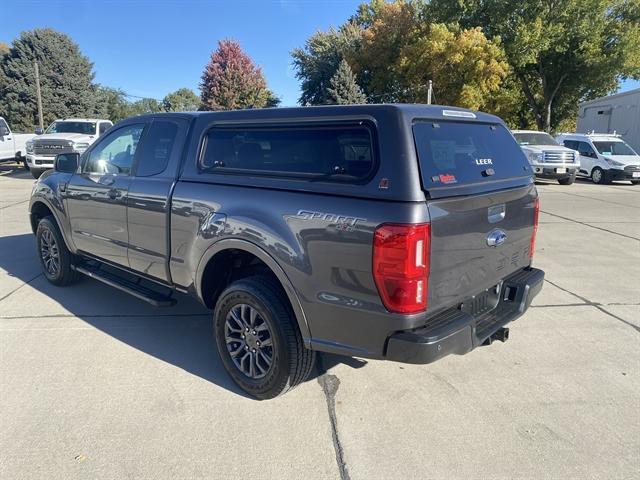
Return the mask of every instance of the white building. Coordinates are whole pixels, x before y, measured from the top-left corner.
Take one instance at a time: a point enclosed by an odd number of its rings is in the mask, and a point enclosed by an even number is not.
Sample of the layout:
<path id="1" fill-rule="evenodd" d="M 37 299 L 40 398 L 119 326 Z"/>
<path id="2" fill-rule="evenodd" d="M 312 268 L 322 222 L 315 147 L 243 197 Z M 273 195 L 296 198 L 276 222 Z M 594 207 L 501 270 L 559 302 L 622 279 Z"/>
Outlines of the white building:
<path id="1" fill-rule="evenodd" d="M 621 135 L 624 140 L 638 152 L 640 152 L 640 89 L 633 90 L 585 102 L 579 105 L 577 128 L 577 133 L 588 133 L 593 130 L 597 133 L 616 133 Z"/>

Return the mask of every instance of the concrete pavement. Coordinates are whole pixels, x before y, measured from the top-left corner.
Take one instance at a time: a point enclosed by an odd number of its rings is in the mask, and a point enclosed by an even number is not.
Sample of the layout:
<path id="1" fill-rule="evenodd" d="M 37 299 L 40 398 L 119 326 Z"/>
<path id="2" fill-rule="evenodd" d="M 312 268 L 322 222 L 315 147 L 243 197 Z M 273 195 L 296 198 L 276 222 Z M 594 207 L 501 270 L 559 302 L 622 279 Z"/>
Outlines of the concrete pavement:
<path id="1" fill-rule="evenodd" d="M 41 276 L 26 210 L 33 179 L 25 173 L 0 164 L 0 479 L 134 478 L 171 479 L 194 478 L 453 478 L 639 478 L 640 470 L 640 187 L 623 184 L 600 186 L 581 181 L 572 186 L 539 185 L 542 209 L 535 264 L 547 272 L 547 283 L 532 309 L 511 327 L 511 340 L 425 366 L 323 356 L 314 377 L 290 393 L 273 401 L 259 402 L 244 397 L 224 373 L 211 339 L 210 313 L 186 296 L 172 309 L 156 309 L 87 278 L 70 288 L 53 288 Z"/>

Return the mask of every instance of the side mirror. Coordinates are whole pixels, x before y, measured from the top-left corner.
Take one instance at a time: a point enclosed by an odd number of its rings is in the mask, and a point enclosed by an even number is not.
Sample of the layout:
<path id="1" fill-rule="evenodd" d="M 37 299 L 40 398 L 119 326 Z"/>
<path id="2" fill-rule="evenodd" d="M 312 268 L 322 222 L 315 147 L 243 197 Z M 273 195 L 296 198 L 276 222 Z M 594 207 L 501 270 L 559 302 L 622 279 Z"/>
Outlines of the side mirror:
<path id="1" fill-rule="evenodd" d="M 75 173 L 78 167 L 80 154 L 78 153 L 67 153 L 63 154 L 58 154 L 55 159 L 54 168 L 55 171 L 65 173 Z"/>
<path id="2" fill-rule="evenodd" d="M 38 128 L 35 129 L 34 133 L 37 135 L 42 135 L 43 133 L 43 129 L 38 127 Z"/>
<path id="3" fill-rule="evenodd" d="M 0 126 L 0 137 L 3 137 L 9 135 L 10 133 L 9 129 L 5 126 Z"/>

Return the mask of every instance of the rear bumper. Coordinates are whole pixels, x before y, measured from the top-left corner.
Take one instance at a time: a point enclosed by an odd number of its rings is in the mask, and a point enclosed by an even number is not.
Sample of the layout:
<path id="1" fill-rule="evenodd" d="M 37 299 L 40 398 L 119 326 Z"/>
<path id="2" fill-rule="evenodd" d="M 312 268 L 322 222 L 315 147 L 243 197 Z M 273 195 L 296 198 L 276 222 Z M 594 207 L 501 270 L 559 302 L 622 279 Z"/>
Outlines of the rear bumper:
<path id="1" fill-rule="evenodd" d="M 529 307 L 533 299 L 542 289 L 545 273 L 540 269 L 527 268 L 516 273 L 505 279 L 501 289 L 501 296 L 498 304 L 494 309 L 483 315 L 475 317 L 456 308 L 447 310 L 429 319 L 426 325 L 414 330 L 395 333 L 388 340 L 385 358 L 398 362 L 420 364 L 431 363 L 449 354 L 464 354 L 481 345 L 498 330 L 505 325 L 521 316 Z"/>

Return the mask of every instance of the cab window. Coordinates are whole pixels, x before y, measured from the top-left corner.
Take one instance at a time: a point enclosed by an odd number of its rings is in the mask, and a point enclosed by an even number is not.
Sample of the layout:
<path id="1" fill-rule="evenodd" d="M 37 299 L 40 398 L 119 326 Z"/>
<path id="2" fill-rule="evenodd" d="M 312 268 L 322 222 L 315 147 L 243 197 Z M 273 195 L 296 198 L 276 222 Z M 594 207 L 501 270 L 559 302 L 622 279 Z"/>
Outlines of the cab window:
<path id="1" fill-rule="evenodd" d="M 112 124 L 104 122 L 103 122 L 99 124 L 99 135 L 103 135 L 105 133 L 111 128 Z"/>
<path id="2" fill-rule="evenodd" d="M 144 129 L 144 124 L 134 124 L 119 129 L 111 133 L 98 143 L 89 153 L 84 165 L 83 173 L 130 175 L 138 143 Z"/>
<path id="3" fill-rule="evenodd" d="M 135 175 L 138 177 L 153 176 L 161 173 L 166 169 L 174 149 L 177 148 L 176 139 L 178 132 L 178 124 L 172 121 L 154 120 L 140 147 Z"/>
<path id="4" fill-rule="evenodd" d="M 597 156 L 591 145 L 585 142 L 578 142 L 578 150 L 580 154 L 581 155 L 589 157 L 597 158 Z"/>

